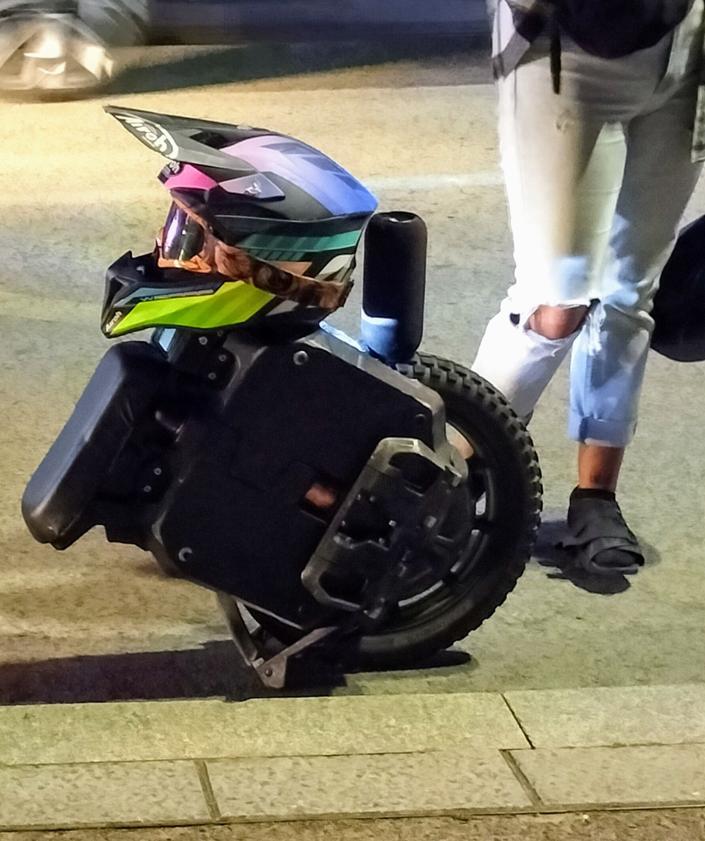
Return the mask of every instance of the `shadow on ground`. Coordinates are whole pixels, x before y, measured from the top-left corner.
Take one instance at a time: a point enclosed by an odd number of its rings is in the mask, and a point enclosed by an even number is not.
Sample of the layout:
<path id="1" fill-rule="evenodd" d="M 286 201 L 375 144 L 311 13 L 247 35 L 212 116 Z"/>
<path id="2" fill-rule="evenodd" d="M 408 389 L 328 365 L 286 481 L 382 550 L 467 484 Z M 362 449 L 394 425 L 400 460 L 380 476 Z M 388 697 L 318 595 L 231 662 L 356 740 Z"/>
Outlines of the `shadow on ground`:
<path id="1" fill-rule="evenodd" d="M 167 700 L 220 697 L 230 701 L 240 701 L 274 696 L 317 697 L 330 695 L 334 688 L 345 684 L 344 674 L 327 661 L 312 655 L 292 662 L 288 688 L 284 692 L 265 689 L 251 671 L 241 661 L 233 644 L 228 641 L 216 641 L 192 650 L 81 656 L 40 661 L 11 663 L 0 666 L 0 705 L 82 703 L 133 700 Z M 469 655 L 458 651 L 445 651 L 426 663 L 417 664 L 414 669 L 442 669 L 465 664 L 470 660 Z"/>
<path id="2" fill-rule="evenodd" d="M 355 68 L 407 60 L 440 59 L 468 52 L 468 39 L 445 38 L 441 39 L 396 39 L 390 42 L 305 44 L 264 43 L 200 50 L 196 53 L 151 64 L 129 65 L 120 71 L 108 88 L 99 93 L 116 95 L 167 91 L 187 87 L 225 84 Z M 478 75 L 477 82 L 487 83 L 489 70 L 481 66 L 479 74 L 468 73 L 464 67 L 464 77 L 458 81 L 467 84 L 474 82 L 470 76 Z"/>
<path id="3" fill-rule="evenodd" d="M 81 656 L 40 661 L 12 663 L 0 666 L 0 704 L 101 702 L 125 700 L 153 700 L 222 697 L 233 701 L 273 694 L 262 687 L 240 660 L 234 645 L 228 641 L 209 642 L 201 648 L 189 650 Z M 296 694 L 327 695 L 335 679 L 323 666 L 308 659 L 305 685 L 301 685 L 302 678 L 295 667 L 292 674 L 292 691 Z"/>

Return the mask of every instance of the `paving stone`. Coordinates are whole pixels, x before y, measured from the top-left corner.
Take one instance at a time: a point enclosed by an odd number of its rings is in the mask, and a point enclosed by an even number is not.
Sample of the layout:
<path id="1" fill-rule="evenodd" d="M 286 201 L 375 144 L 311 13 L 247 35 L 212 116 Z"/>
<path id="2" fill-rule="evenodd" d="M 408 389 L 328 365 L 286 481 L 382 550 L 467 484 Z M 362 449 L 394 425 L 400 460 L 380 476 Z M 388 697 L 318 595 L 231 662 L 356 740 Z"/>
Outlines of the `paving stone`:
<path id="1" fill-rule="evenodd" d="M 531 802 L 500 753 L 467 751 L 462 753 L 443 753 L 334 757 L 289 757 L 262 759 L 218 760 L 207 763 L 213 790 L 221 814 L 228 818 L 249 819 L 428 814 L 450 811 L 505 810 L 514 811 L 531 808 Z"/>
<path id="2" fill-rule="evenodd" d="M 578 747 L 649 744 L 672 744 L 705 742 L 705 684 L 666 686 L 641 686 L 622 688 L 597 688 L 537 691 L 521 691 L 505 693 L 505 697 L 517 716 L 533 745 L 537 747 Z"/>
<path id="3" fill-rule="evenodd" d="M 447 749 L 459 746 L 505 749 L 526 747 L 528 743 L 500 695 L 478 694 L 431 696 L 268 699 L 237 704 L 218 701 L 194 701 L 0 707 L 0 757 L 7 764 L 41 764 L 75 762 L 264 756 L 319 755 L 392 753 Z"/>
<path id="4" fill-rule="evenodd" d="M 155 763 L 123 763 L 30 767 L 26 766 L 0 767 L 0 828 L 50 827 L 54 828 L 109 824 L 156 824 L 207 821 L 210 817 L 195 764 L 190 762 L 159 762 Z"/>
<path id="5" fill-rule="evenodd" d="M 582 808 L 610 806 L 675 805 L 705 804 L 705 745 L 673 745 L 628 747 L 543 749 L 513 752 L 513 755 L 526 777 L 545 805 L 549 807 Z"/>

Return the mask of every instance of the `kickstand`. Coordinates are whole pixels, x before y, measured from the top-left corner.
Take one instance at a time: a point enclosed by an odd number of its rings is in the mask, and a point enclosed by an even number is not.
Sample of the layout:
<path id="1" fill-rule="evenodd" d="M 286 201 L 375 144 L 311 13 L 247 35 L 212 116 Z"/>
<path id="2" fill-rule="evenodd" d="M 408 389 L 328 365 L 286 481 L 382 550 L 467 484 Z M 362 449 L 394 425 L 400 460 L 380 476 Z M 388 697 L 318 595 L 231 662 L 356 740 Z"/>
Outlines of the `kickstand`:
<path id="1" fill-rule="evenodd" d="M 315 629 L 288 647 L 282 647 L 280 651 L 268 657 L 264 644 L 270 640 L 265 639 L 261 627 L 254 632 L 248 628 L 237 600 L 229 594 L 218 592 L 218 600 L 224 613 L 234 642 L 244 662 L 254 670 L 262 684 L 267 688 L 278 689 L 285 689 L 289 660 L 293 657 L 316 644 L 338 630 L 336 626 Z"/>

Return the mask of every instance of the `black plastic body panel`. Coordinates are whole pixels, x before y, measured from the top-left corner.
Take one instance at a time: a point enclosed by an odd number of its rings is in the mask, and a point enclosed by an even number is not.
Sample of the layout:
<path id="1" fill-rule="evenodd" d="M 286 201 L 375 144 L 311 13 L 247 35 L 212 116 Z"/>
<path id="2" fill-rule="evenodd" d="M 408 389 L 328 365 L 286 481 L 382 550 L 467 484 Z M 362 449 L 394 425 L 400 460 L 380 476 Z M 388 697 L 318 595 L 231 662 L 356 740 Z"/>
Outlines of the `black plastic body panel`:
<path id="1" fill-rule="evenodd" d="M 334 490 L 340 505 L 382 439 L 393 437 L 418 439 L 436 452 L 447 446 L 443 403 L 435 393 L 401 375 L 359 349 L 321 330 L 295 343 L 267 344 L 242 332 L 200 334 L 177 331 L 163 347 L 137 342 L 116 345 L 102 360 L 68 423 L 29 483 L 23 501 L 23 513 L 32 534 L 40 541 L 64 549 L 95 525 L 103 525 L 109 540 L 147 548 L 168 573 L 235 596 L 245 603 L 302 629 L 318 626 L 331 615 L 331 607 L 320 604 L 302 582 L 302 573 L 331 523 L 336 509 L 316 509 L 305 496 L 316 483 Z"/>
<path id="2" fill-rule="evenodd" d="M 112 466 L 147 416 L 151 413 L 168 378 L 169 366 L 156 349 L 142 342 L 130 342 L 114 346 L 104 356 L 64 428 L 29 482 L 22 499 L 22 512 L 29 530 L 38 541 L 51 544 L 58 548 L 66 548 L 100 521 L 99 500 Z M 108 493 L 104 503 L 121 494 L 117 488 L 112 494 Z"/>
<path id="3" fill-rule="evenodd" d="M 166 570 L 236 596 L 249 605 L 262 607 L 293 624 L 305 626 L 319 622 L 324 611 L 302 584 L 301 574 L 326 531 L 330 521 L 305 503 L 305 494 L 315 482 L 341 490 L 341 500 L 367 462 L 380 440 L 393 434 L 418 438 L 433 446 L 435 410 L 420 400 L 426 391 L 404 393 L 397 385 L 407 386 L 404 378 L 362 353 L 359 360 L 372 370 L 362 370 L 334 354 L 328 341 L 317 345 L 315 340 L 262 347 L 232 333 L 222 349 L 239 361 L 230 380 L 219 392 L 219 415 L 187 422 L 180 439 L 178 465 L 172 465 L 173 480 L 155 512 L 149 547 Z M 189 422 L 194 425 L 193 448 L 189 443 Z M 205 423 L 208 427 L 195 433 L 195 427 Z"/>

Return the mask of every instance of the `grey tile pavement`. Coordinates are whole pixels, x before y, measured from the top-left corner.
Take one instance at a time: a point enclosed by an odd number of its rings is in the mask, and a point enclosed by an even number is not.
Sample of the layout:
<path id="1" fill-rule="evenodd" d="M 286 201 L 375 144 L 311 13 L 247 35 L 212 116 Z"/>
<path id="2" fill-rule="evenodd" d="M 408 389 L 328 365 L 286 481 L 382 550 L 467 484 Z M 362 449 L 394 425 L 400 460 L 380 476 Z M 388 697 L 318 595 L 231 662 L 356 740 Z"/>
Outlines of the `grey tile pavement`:
<path id="1" fill-rule="evenodd" d="M 221 760 L 207 763 L 214 794 L 223 816 L 234 819 L 267 819 L 428 814 L 469 811 L 520 811 L 532 808 L 531 801 L 499 752 L 467 752 L 457 753 L 434 753 L 382 756 L 316 757 L 292 757 L 263 760 Z"/>
<path id="2" fill-rule="evenodd" d="M 30 767 L 24 766 L 0 767 L 0 828 L 28 827 L 70 828 L 91 825 L 128 824 L 205 823 L 211 819 L 195 763 L 189 762 L 170 762 L 166 763 L 115 763 Z"/>
<path id="3" fill-rule="evenodd" d="M 215 700 L 0 707 L 0 761 L 10 764 L 38 764 L 76 762 L 139 761 L 165 759 L 397 753 L 448 749 L 461 746 L 468 750 L 521 748 L 529 745 L 500 694 L 475 693 L 462 695 L 268 699 L 235 704 Z"/>
<path id="4" fill-rule="evenodd" d="M 512 755 L 546 807 L 564 809 L 597 807 L 680 804 L 705 804 L 705 745 L 672 745 L 632 747 L 543 749 L 516 752 Z"/>
<path id="5" fill-rule="evenodd" d="M 692 685 L 617 687 L 578 689 L 521 691 L 505 693 L 505 697 L 534 747 L 584 747 L 610 745 L 669 744 L 705 742 L 705 684 Z"/>
<path id="6" fill-rule="evenodd" d="M 569 811 L 578 809 L 705 805 L 705 743 L 701 711 L 705 687 L 693 686 L 521 693 L 264 699 L 235 704 L 215 700 L 0 707 L 0 829 L 57 828 L 320 819 Z"/>

